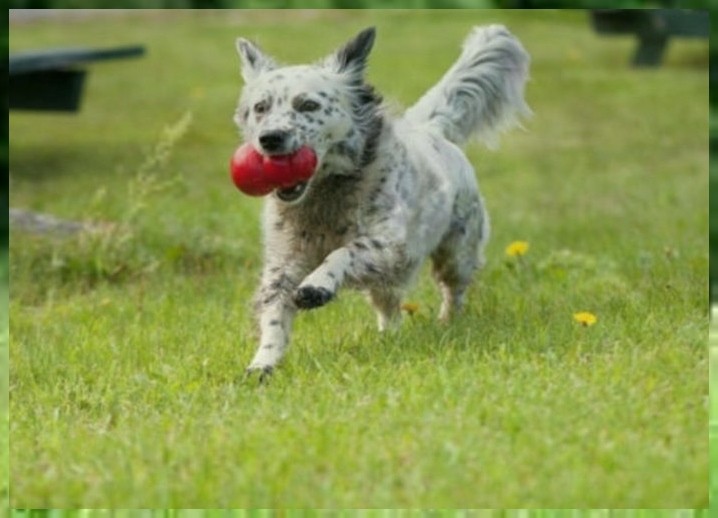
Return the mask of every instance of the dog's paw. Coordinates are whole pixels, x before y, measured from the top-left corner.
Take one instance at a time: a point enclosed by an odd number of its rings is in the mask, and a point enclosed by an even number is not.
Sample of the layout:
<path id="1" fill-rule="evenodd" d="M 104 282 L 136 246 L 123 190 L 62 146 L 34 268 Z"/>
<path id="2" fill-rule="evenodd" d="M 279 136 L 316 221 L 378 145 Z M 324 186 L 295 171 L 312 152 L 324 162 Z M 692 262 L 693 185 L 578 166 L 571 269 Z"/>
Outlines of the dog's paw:
<path id="1" fill-rule="evenodd" d="M 298 288 L 294 295 L 294 301 L 297 307 L 301 309 L 310 309 L 319 307 L 324 305 L 330 301 L 333 298 L 334 294 L 326 288 L 310 286 L 305 286 Z"/>
<path id="2" fill-rule="evenodd" d="M 274 371 L 274 367 L 269 365 L 263 366 L 258 366 L 250 365 L 245 371 L 245 379 L 248 380 L 253 378 L 256 376 L 260 385 L 268 382 Z"/>

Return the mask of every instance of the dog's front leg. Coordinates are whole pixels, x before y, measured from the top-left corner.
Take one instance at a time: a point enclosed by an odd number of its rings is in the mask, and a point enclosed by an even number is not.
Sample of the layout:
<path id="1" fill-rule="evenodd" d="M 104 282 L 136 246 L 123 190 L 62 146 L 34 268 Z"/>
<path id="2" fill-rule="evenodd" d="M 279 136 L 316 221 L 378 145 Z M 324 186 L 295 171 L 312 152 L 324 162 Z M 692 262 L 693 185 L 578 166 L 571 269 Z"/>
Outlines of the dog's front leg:
<path id="1" fill-rule="evenodd" d="M 299 309 L 310 309 L 322 306 L 331 300 L 344 282 L 348 278 L 360 284 L 372 284 L 381 283 L 393 277 L 388 270 L 394 265 L 399 264 L 404 256 L 402 248 L 378 240 L 365 237 L 361 237 L 342 247 L 337 249 L 328 255 L 321 265 L 303 280 L 294 294 L 294 302 Z"/>
<path id="2" fill-rule="evenodd" d="M 265 273 L 256 301 L 257 306 L 260 336 L 260 343 L 253 359 L 247 369 L 248 372 L 260 372 L 262 377 L 270 374 L 276 365 L 282 358 L 288 346 L 293 319 L 296 312 L 296 307 L 290 298 L 299 282 L 293 280 L 294 277 L 277 271 L 274 275 L 270 273 Z"/>
<path id="3" fill-rule="evenodd" d="M 302 281 L 294 296 L 294 301 L 297 307 L 303 309 L 310 309 L 322 306 L 331 300 L 336 294 L 338 289 L 342 283 L 352 261 L 352 253 L 348 247 L 341 247 L 328 255 L 321 265 Z"/>

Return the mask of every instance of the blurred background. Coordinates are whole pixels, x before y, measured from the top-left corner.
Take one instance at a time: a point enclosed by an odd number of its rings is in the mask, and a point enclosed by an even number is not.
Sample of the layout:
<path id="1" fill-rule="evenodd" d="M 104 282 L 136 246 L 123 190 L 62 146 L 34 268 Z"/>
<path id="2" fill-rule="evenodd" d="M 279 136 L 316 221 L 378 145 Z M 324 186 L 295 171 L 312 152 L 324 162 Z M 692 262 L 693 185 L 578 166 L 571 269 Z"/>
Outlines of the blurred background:
<path id="1" fill-rule="evenodd" d="M 457 8 L 564 8 L 568 9 L 645 8 L 675 8 L 708 9 L 709 0 L 545 0 L 389 0 L 383 1 L 375 0 L 202 0 L 123 0 L 113 3 L 113 7 L 122 8 L 276 8 L 422 8 L 430 9 Z M 74 8 L 78 7 L 93 8 L 102 8 L 106 6 L 106 2 L 99 0 L 10 0 L 9 4 L 11 8 Z"/>
<path id="2" fill-rule="evenodd" d="M 147 1 L 125 0 L 112 4 L 118 8 L 137 8 L 176 9 L 189 8 L 202 9 L 225 8 L 291 8 L 295 6 L 314 8 L 375 7 L 410 6 L 414 8 L 463 8 L 467 7 L 540 9 L 545 8 L 601 9 L 670 8 L 708 9 L 708 0 L 616 0 L 612 1 L 598 0 L 441 0 L 384 1 L 362 0 L 349 2 L 345 0 L 314 0 L 299 2 L 292 0 L 154 0 Z M 10 0 L 10 22 L 23 24 L 38 19 L 59 16 L 65 19 L 80 19 L 98 16 L 112 16 L 112 10 L 105 9 L 103 14 L 91 9 L 77 9 L 77 7 L 103 7 L 106 3 L 99 0 L 82 1 L 74 0 Z M 718 140 L 718 120 L 716 116 L 716 96 L 711 96 L 710 120 L 711 150 L 715 151 Z M 718 253 L 718 208 L 711 209 L 710 249 Z M 710 46 L 711 76 L 711 85 L 714 85 L 717 68 L 713 62 L 718 54 L 718 38 L 714 37 Z M 713 160 L 710 167 L 710 191 L 718 193 L 718 167 Z M 628 34 L 633 30 L 637 33 L 644 29 L 638 26 L 632 27 L 622 27 L 617 33 Z M 6 237 L 8 230 L 8 217 L 6 212 L 0 225 Z M 718 266 L 714 260 L 711 264 L 711 279 L 718 278 Z M 3 155 L 7 164 L 7 135 L 3 135 Z M 195 100 L 203 94 L 199 86 L 193 93 Z M 53 9 L 73 9 L 70 11 L 53 13 Z M 690 21 L 687 33 L 691 32 Z M 7 201 L 7 193 L 3 199 Z"/>

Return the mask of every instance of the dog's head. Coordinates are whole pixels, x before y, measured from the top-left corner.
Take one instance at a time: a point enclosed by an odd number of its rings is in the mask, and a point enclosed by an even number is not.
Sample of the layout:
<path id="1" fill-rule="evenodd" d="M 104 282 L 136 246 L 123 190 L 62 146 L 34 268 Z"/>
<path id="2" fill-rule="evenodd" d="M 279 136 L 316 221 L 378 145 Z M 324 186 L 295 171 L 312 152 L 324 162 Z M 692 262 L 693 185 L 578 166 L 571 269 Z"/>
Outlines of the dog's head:
<path id="1" fill-rule="evenodd" d="M 288 155 L 306 145 L 315 151 L 318 160 L 317 171 L 308 182 L 286 189 L 278 189 L 275 194 L 284 202 L 299 203 L 314 182 L 329 174 L 351 174 L 373 160 L 374 149 L 382 124 L 378 109 L 382 100 L 364 80 L 364 69 L 375 38 L 374 27 L 363 31 L 341 48 L 320 62 L 311 65 L 281 66 L 260 50 L 258 46 L 242 37 L 237 40 L 237 47 L 241 60 L 244 85 L 234 119 L 247 141 L 263 155 Z"/>

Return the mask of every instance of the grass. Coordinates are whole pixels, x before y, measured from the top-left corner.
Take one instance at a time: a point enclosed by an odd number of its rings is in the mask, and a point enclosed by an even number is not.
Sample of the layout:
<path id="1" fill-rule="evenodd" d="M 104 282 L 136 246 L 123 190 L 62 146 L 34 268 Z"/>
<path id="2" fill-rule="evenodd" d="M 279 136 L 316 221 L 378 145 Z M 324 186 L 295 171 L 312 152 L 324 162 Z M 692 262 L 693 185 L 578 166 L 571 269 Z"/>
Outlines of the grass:
<path id="1" fill-rule="evenodd" d="M 0 398 L 2 398 L 0 405 L 0 419 L 2 432 L 0 432 L 0 464 L 2 468 L 0 482 L 0 508 L 5 509 L 9 507 L 9 447 L 8 432 L 9 428 L 8 373 L 8 341 L 9 335 L 7 323 L 0 330 Z M 8 316 L 8 256 L 7 249 L 0 251 L 0 314 Z"/>
<path id="2" fill-rule="evenodd" d="M 675 509 L 667 510 L 612 510 L 608 509 L 588 510 L 560 509 L 522 510 L 501 510 L 441 509 L 421 510 L 393 509 L 323 510 L 315 510 L 297 509 L 278 512 L 271 509 L 236 510 L 216 509 L 205 510 L 201 509 L 142 509 L 138 510 L 126 509 L 115 510 L 101 509 L 79 509 L 73 510 L 41 509 L 13 510 L 10 518 L 105 518 L 109 517 L 126 518 L 269 518 L 280 514 L 289 518 L 338 517 L 383 518 L 408 518 L 429 516 L 433 518 L 449 518 L 471 516 L 483 517 L 502 516 L 513 518 L 528 516 L 539 518 L 574 518 L 582 516 L 601 518 L 612 516 L 630 518 L 687 518 L 691 517 L 702 518 L 708 515 L 708 510 Z"/>
<path id="3" fill-rule="evenodd" d="M 11 114 L 11 205 L 103 224 L 97 233 L 67 240 L 13 233 L 11 241 L 11 503 L 13 507 L 72 508 L 160 507 L 187 508 L 527 507 L 700 508 L 708 505 L 707 248 L 708 215 L 707 52 L 704 43 L 676 41 L 662 69 L 635 71 L 627 66 L 633 41 L 594 36 L 583 12 L 533 12 L 471 12 L 266 13 L 131 15 L 66 24 L 42 23 L 10 27 L 10 50 L 79 43 L 93 47 L 141 41 L 150 50 L 143 60 L 94 65 L 82 113 L 76 116 Z M 426 273 L 408 298 L 419 307 L 395 335 L 378 336 L 372 313 L 359 295 L 345 291 L 333 305 L 299 317 L 289 356 L 267 387 L 245 382 L 242 375 L 256 342 L 249 304 L 260 267 L 259 201 L 239 195 L 228 181 L 227 160 L 238 139 L 230 121 L 240 81 L 233 37 L 251 36 L 286 61 L 318 58 L 368 24 L 380 31 L 368 77 L 387 97 L 408 105 L 447 69 L 471 25 L 498 21 L 509 24 L 534 56 L 528 99 L 536 114 L 524 131 L 511 133 L 497 153 L 469 146 L 494 223 L 487 269 L 470 291 L 467 312 L 447 327 L 434 321 L 440 300 Z M 526 255 L 508 259 L 503 249 L 517 239 L 530 243 Z M 572 320 L 578 311 L 591 311 L 599 320 L 588 328 Z"/>
<path id="4" fill-rule="evenodd" d="M 718 399 L 716 396 L 718 388 L 716 375 L 710 376 L 710 394 L 711 392 L 709 439 L 710 455 L 710 485 L 709 494 L 711 502 L 716 502 L 718 497 Z M 712 319 L 711 323 L 709 348 L 710 354 L 710 369 L 713 373 L 718 372 L 718 329 L 716 325 L 715 315 L 718 308 L 712 307 Z"/>

